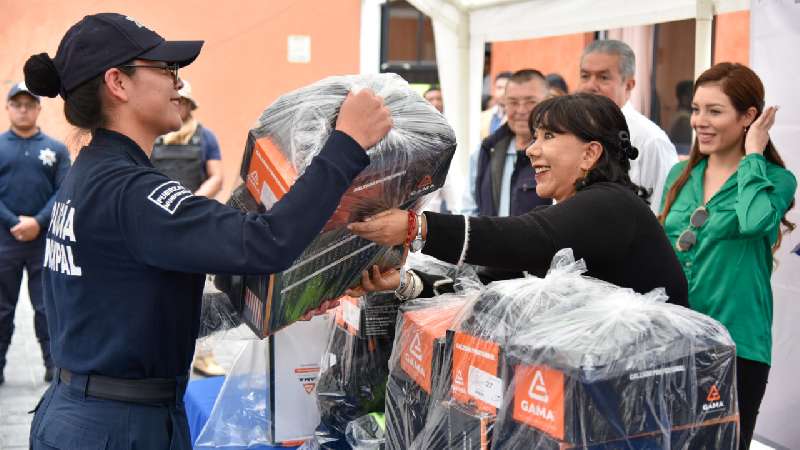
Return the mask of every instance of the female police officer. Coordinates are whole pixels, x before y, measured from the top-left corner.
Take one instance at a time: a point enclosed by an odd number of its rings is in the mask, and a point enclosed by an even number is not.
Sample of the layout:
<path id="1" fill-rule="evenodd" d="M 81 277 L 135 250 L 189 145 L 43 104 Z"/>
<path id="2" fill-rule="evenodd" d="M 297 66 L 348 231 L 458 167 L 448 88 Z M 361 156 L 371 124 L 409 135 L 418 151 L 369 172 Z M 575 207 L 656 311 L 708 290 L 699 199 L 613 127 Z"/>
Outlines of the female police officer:
<path id="1" fill-rule="evenodd" d="M 156 137 L 180 127 L 177 67 L 187 66 L 197 57 L 203 41 L 168 41 L 129 17 L 107 13 L 87 16 L 67 31 L 53 60 L 45 53 L 32 56 L 25 65 L 26 82 L 34 93 L 53 97 L 60 94 L 64 99 L 67 121 L 92 133 L 91 143 L 82 149 L 60 189 L 47 235 L 44 286 L 53 357 L 60 373 L 39 403 L 31 430 L 32 449 L 155 448 L 191 449 L 182 398 L 197 333 L 204 273 L 270 273 L 286 269 L 324 225 L 353 179 L 369 163 L 364 149 L 376 144 L 391 128 L 390 116 L 381 99 L 368 90 L 350 95 L 342 105 L 335 131 L 291 191 L 265 215 L 244 214 L 212 200 L 198 197 L 153 169 L 147 157 Z"/>

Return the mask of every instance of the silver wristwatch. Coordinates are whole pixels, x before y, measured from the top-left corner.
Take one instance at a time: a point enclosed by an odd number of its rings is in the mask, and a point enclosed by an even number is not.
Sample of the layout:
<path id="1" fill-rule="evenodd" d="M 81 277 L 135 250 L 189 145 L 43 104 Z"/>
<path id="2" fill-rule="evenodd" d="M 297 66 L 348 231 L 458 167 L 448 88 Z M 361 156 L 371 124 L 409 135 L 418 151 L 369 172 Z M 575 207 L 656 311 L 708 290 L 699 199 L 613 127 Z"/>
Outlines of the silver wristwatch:
<path id="1" fill-rule="evenodd" d="M 415 253 L 421 251 L 424 246 L 425 242 L 422 235 L 423 227 L 422 225 L 423 215 L 422 213 L 418 213 L 416 223 L 417 221 L 417 233 L 415 237 L 412 241 L 410 246 L 410 250 Z"/>

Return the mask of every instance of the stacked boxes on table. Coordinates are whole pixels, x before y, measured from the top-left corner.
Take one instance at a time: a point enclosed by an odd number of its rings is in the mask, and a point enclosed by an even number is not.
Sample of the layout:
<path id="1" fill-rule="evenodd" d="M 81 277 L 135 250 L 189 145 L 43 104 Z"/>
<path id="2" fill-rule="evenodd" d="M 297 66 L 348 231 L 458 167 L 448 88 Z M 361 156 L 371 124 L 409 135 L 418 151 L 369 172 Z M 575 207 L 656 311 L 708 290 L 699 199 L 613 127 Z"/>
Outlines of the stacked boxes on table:
<path id="1" fill-rule="evenodd" d="M 398 265 L 401 255 L 400 250 L 377 246 L 350 233 L 345 225 L 393 207 L 418 208 L 423 196 L 434 191 L 443 185 L 456 144 L 454 133 L 441 114 L 434 109 L 401 78 L 393 74 L 332 77 L 284 95 L 266 110 L 249 133 L 240 174 L 252 199 L 241 203 L 246 211 L 269 208 L 285 194 L 322 148 L 335 127 L 338 110 L 351 88 L 370 88 L 382 97 L 392 116 L 393 128 L 386 137 L 368 151 L 371 163 L 354 181 L 320 234 L 289 269 L 280 273 L 248 276 L 245 282 L 245 320 L 259 336 L 264 337 L 296 320 L 308 310 L 318 306 L 323 301 L 341 296 L 347 288 L 357 283 L 363 270 L 373 264 Z"/>
<path id="2" fill-rule="evenodd" d="M 429 411 L 444 398 L 449 387 L 450 370 L 447 331 L 453 327 L 462 309 L 468 301 L 466 296 L 444 295 L 431 299 L 422 299 L 401 305 L 393 351 L 389 364 L 390 370 L 386 395 L 387 447 L 394 449 L 423 448 L 434 449 L 443 447 L 432 444 L 431 440 L 418 437 L 426 427 Z M 447 433 L 446 429 L 429 431 L 431 435 L 440 436 Z M 421 439 L 429 443 L 427 447 L 420 447 L 414 442 Z"/>
<path id="3" fill-rule="evenodd" d="M 388 405 L 394 402 L 410 411 L 405 415 L 386 416 L 389 448 L 473 449 L 617 449 L 626 448 L 735 449 L 738 444 L 738 421 L 735 385 L 735 347 L 725 328 L 713 319 L 685 308 L 667 304 L 662 290 L 643 295 L 580 275 L 585 269 L 582 261 L 574 262 L 568 252 L 557 255 L 554 266 L 544 279 L 530 278 L 493 283 L 464 309 L 447 333 L 441 383 L 446 382 L 448 387 L 435 391 L 424 414 L 414 415 L 414 408 L 405 403 L 417 391 L 409 390 L 392 392 L 394 369 L 387 394 L 387 413 L 394 412 Z M 425 422 L 421 430 L 415 420 Z"/>
<path id="4" fill-rule="evenodd" d="M 384 411 L 385 391 L 389 369 L 388 365 L 394 339 L 396 319 L 399 302 L 393 293 L 373 293 L 359 299 L 344 297 L 335 311 L 336 322 L 331 333 L 326 357 L 323 362 L 323 369 L 317 387 L 317 403 L 321 417 L 321 425 L 317 431 L 317 436 L 324 436 L 326 440 L 343 440 L 348 423 L 368 413 Z"/>
<path id="5" fill-rule="evenodd" d="M 569 309 L 616 290 L 615 286 L 580 276 L 585 269 L 583 262 L 575 263 L 571 258 L 557 259 L 555 266 L 543 280 L 535 277 L 493 283 L 481 293 L 473 303 L 467 307 L 460 321 L 448 335 L 451 352 L 450 386 L 446 401 L 437 405 L 429 415 L 426 430 L 447 430 L 448 445 L 441 448 L 488 449 L 494 422 L 508 384 L 508 377 L 503 363 L 505 350 L 509 340 L 517 333 L 531 327 L 542 314 L 554 308 Z M 421 448 L 430 447 L 434 441 L 441 441 L 443 436 L 425 432 L 416 440 Z"/>
<path id="6" fill-rule="evenodd" d="M 495 431 L 494 448 L 518 448 L 521 442 L 532 443 L 543 448 L 610 448 L 630 446 L 633 442 L 662 443 L 653 448 L 699 448 L 696 441 L 714 441 L 712 448 L 735 448 L 737 429 L 737 411 L 735 381 L 735 348 L 725 328 L 714 320 L 685 308 L 666 304 L 623 289 L 610 295 L 569 311 L 543 315 L 537 325 L 515 336 L 508 344 L 503 364 L 510 383 Z"/>

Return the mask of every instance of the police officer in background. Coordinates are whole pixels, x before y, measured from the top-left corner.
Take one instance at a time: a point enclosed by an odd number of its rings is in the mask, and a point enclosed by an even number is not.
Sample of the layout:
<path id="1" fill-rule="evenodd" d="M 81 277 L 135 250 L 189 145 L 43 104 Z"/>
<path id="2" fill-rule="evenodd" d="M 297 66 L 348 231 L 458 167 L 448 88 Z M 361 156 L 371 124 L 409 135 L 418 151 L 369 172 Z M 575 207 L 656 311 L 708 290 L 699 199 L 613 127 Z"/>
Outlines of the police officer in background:
<path id="1" fill-rule="evenodd" d="M 53 59 L 44 53 L 32 56 L 25 65 L 26 83 L 35 94 L 64 97 L 67 121 L 92 133 L 91 143 L 80 151 L 56 198 L 53 220 L 47 233 L 47 250 L 44 261 L 44 299 L 50 320 L 51 348 L 58 375 L 36 409 L 31 428 L 31 448 L 191 449 L 188 424 L 182 401 L 199 325 L 200 305 L 205 273 L 271 273 L 287 269 L 322 228 L 357 174 L 370 163 L 365 149 L 377 143 L 391 128 L 390 112 L 368 88 L 348 96 L 341 106 L 334 132 L 289 192 L 266 214 L 247 214 L 193 193 L 153 168 L 148 156 L 157 137 L 180 128 L 178 68 L 190 64 L 198 55 L 203 41 L 168 41 L 128 16 L 103 12 L 83 18 L 66 32 Z"/>
<path id="2" fill-rule="evenodd" d="M 221 189 L 223 182 L 223 177 L 220 148 L 216 137 L 210 129 L 200 124 L 193 115 L 198 106 L 193 96 L 190 83 L 182 78 L 183 86 L 178 92 L 180 97 L 179 104 L 182 125 L 180 129 L 158 138 L 151 155 L 151 160 L 155 168 L 177 181 L 197 195 L 214 198 Z"/>
<path id="3" fill-rule="evenodd" d="M 183 85 L 178 92 L 180 99 L 179 107 L 182 124 L 181 128 L 158 138 L 150 158 L 155 168 L 174 180 L 180 181 L 181 185 L 198 195 L 214 198 L 222 187 L 223 179 L 220 148 L 216 137 L 211 130 L 200 124 L 193 114 L 198 106 L 193 96 L 191 86 L 187 79 L 182 79 Z M 225 373 L 214 357 L 209 343 L 202 339 L 197 342 L 192 371 L 204 376 L 221 376 Z"/>
<path id="4" fill-rule="evenodd" d="M 10 122 L 10 129 L 0 135 L 0 222 L 2 226 L 0 233 L 0 384 L 4 383 L 4 371 L 7 350 L 10 344 L 14 328 L 14 316 L 20 290 L 23 270 L 27 270 L 29 295 L 34 311 L 34 329 L 41 348 L 45 369 L 44 381 L 51 381 L 54 372 L 44 304 L 42 298 L 42 260 L 44 252 L 44 233 L 50 221 L 55 194 L 68 170 L 70 163 L 68 151 L 62 143 L 41 132 L 37 125 L 38 116 L 41 110 L 40 98 L 29 91 L 23 81 L 13 85 L 7 96 L 6 108 Z"/>

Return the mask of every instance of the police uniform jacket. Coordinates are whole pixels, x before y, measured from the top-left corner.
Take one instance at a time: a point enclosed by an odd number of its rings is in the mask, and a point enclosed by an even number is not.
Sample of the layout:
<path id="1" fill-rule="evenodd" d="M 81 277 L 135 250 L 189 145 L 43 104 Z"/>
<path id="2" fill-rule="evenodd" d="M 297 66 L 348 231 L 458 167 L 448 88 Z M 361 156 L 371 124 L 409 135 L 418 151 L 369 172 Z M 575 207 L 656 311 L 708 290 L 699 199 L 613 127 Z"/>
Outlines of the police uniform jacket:
<path id="1" fill-rule="evenodd" d="M 34 217 L 42 228 L 47 228 L 56 192 L 70 166 L 69 154 L 64 144 L 48 136 L 40 131 L 28 138 L 21 137 L 10 130 L 0 134 L 0 222 L 6 231 L 20 222 L 18 216 L 22 215 Z"/>
<path id="2" fill-rule="evenodd" d="M 76 373 L 95 374 L 121 378 L 167 378 L 187 375 L 198 331 L 200 307 L 205 273 L 265 274 L 283 271 L 297 258 L 335 210 L 341 196 L 370 160 L 362 148 L 347 135 L 336 130 L 294 186 L 270 211 L 264 214 L 244 213 L 207 198 L 195 196 L 184 187 L 155 170 L 144 151 L 128 137 L 109 130 L 98 129 L 89 145 L 83 148 L 58 193 L 46 242 L 44 289 L 53 356 L 56 365 Z"/>

